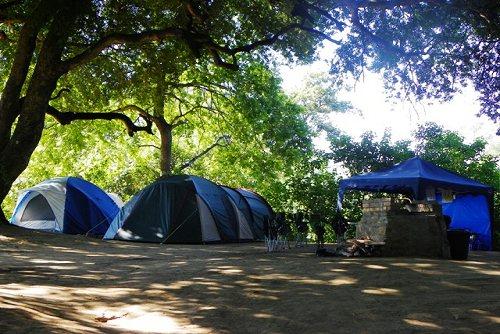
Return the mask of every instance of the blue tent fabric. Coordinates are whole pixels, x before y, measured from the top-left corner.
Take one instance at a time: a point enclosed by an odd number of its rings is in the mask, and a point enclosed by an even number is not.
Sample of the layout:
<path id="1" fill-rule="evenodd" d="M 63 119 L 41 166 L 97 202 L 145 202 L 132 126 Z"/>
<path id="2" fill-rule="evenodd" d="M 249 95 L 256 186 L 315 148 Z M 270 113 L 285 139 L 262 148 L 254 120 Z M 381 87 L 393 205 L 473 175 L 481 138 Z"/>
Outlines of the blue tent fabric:
<path id="1" fill-rule="evenodd" d="M 481 240 L 484 248 L 491 249 L 491 228 L 492 208 L 493 188 L 481 183 L 437 166 L 418 157 L 414 157 L 388 168 L 355 176 L 340 181 L 339 186 L 337 209 L 341 211 L 343 198 L 346 190 L 356 190 L 372 192 L 398 193 L 403 194 L 417 200 L 422 200 L 426 198 L 426 188 L 432 188 L 436 190 L 448 190 L 458 194 L 484 195 L 478 197 L 483 199 L 475 199 L 471 196 L 459 197 L 458 201 L 446 210 L 453 210 L 452 226 L 464 228 L 469 225 L 471 231 L 482 235 Z M 481 220 L 475 220 L 479 214 Z M 457 217 L 454 223 L 453 216 Z"/>
<path id="2" fill-rule="evenodd" d="M 447 215 L 451 217 L 451 223 L 450 228 L 455 229 L 465 229 L 475 234 L 476 241 L 473 244 L 473 249 L 486 250 L 491 250 L 492 243 L 491 236 L 491 226 L 487 198 L 483 195 L 477 195 L 468 194 L 464 195 L 459 195 L 450 203 L 441 203 L 443 210 L 443 214 Z M 437 202 L 441 202 L 439 198 Z"/>
<path id="3" fill-rule="evenodd" d="M 357 175 L 347 179 L 341 180 L 339 185 L 338 208 L 341 209 L 343 196 L 346 190 L 351 189 L 374 192 L 398 193 L 405 194 L 419 200 L 425 198 L 425 191 L 428 187 L 448 189 L 458 192 L 492 194 L 492 188 L 479 182 L 473 180 L 439 167 L 418 157 L 414 157 L 388 168 L 374 172 Z"/>
<path id="4" fill-rule="evenodd" d="M 96 235 L 104 235 L 108 228 L 111 222 L 118 213 L 119 209 L 111 197 L 102 190 L 93 184 L 80 178 L 72 177 L 68 177 L 66 184 L 66 194 L 64 218 L 64 226 L 63 233 L 70 234 L 90 233 Z"/>
<path id="5" fill-rule="evenodd" d="M 60 177 L 47 180 L 26 190 L 21 193 L 17 204 L 10 222 L 15 225 L 26 228 L 69 234 L 80 234 L 103 235 L 118 212 L 119 208 L 108 194 L 95 185 L 80 178 L 72 177 Z"/>

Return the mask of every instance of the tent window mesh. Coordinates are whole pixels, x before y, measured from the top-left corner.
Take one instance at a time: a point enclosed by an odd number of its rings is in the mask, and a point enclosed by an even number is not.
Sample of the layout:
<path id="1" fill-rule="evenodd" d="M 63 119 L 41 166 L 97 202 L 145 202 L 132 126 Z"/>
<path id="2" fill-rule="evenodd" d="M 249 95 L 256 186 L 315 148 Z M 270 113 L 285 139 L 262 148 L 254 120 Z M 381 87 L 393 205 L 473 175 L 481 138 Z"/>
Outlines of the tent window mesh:
<path id="1" fill-rule="evenodd" d="M 55 216 L 50 206 L 47 201 L 43 196 L 39 194 L 31 199 L 27 205 L 22 215 L 20 221 L 29 221 L 44 220 L 48 221 L 55 220 Z"/>

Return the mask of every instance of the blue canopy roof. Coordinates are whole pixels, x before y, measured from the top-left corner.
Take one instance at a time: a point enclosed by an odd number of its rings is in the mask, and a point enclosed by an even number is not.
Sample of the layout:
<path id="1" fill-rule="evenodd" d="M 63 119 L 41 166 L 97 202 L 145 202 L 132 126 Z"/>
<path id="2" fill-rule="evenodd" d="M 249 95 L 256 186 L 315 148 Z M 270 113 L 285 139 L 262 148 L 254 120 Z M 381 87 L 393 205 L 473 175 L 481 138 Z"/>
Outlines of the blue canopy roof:
<path id="1" fill-rule="evenodd" d="M 486 185 L 437 166 L 418 157 L 414 157 L 388 168 L 374 172 L 357 175 L 347 179 L 341 180 L 339 186 L 338 207 L 340 210 L 343 197 L 346 190 L 351 189 L 374 192 L 399 193 L 405 194 L 415 199 L 424 199 L 426 188 L 430 187 L 449 190 L 462 193 L 492 194 L 493 189 Z"/>

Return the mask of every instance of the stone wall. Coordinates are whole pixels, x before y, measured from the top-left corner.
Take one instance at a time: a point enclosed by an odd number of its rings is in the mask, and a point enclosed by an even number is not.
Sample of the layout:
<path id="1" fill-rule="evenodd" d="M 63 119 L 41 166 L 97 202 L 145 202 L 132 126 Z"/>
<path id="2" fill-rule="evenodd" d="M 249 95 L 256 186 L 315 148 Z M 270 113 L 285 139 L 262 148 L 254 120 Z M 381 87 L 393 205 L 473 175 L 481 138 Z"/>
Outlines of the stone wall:
<path id="1" fill-rule="evenodd" d="M 440 257 L 449 258 L 449 246 L 446 234 L 446 228 L 444 220 L 441 213 L 441 206 L 427 203 L 413 203 L 410 205 L 406 205 L 406 210 L 389 198 L 382 199 L 372 199 L 363 201 L 363 216 L 361 220 L 356 226 L 356 238 L 370 238 L 371 240 L 379 242 L 384 241 L 385 244 L 382 249 L 382 255 L 387 256 L 411 256 Z"/>
<path id="2" fill-rule="evenodd" d="M 390 211 L 395 209 L 395 204 L 393 200 L 389 198 L 383 198 L 379 199 L 364 200 L 362 209 L 363 215 L 361 221 L 356 224 L 356 238 L 365 238 L 367 237 L 374 241 L 379 242 L 385 241 L 386 229 L 388 223 L 387 214 Z"/>

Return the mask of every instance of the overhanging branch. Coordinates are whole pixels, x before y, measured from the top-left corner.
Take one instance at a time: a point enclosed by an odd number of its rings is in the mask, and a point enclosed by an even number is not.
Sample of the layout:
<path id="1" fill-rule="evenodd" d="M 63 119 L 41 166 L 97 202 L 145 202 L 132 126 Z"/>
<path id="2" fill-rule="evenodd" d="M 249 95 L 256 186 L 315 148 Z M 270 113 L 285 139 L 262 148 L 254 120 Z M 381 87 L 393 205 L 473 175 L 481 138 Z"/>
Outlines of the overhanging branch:
<path id="1" fill-rule="evenodd" d="M 208 35 L 194 32 L 184 29 L 176 27 L 169 27 L 158 30 L 149 30 L 135 34 L 119 33 L 113 33 L 105 36 L 81 53 L 62 62 L 59 73 L 63 74 L 71 70 L 76 67 L 86 63 L 99 56 L 101 52 L 107 48 L 115 45 L 140 43 L 150 41 L 160 41 L 169 38 L 179 38 L 186 42 L 196 54 L 204 48 L 209 52 L 217 66 L 235 70 L 239 68 L 235 58 L 236 54 L 245 52 L 249 52 L 260 47 L 272 45 L 287 33 L 295 29 L 302 29 L 307 28 L 302 25 L 297 23 L 293 23 L 284 27 L 274 34 L 247 44 L 241 45 L 233 48 L 221 45 L 212 40 Z M 226 62 L 221 55 L 221 53 L 233 58 L 233 62 Z"/>
<path id="2" fill-rule="evenodd" d="M 186 32 L 182 29 L 174 27 L 168 27 L 160 30 L 150 30 L 134 34 L 120 33 L 112 33 L 102 38 L 87 49 L 81 53 L 63 62 L 61 66 L 61 72 L 65 73 L 80 65 L 81 65 L 90 61 L 96 57 L 105 49 L 113 45 L 130 44 L 135 44 L 150 41 L 160 41 L 169 37 L 182 37 Z"/>
<path id="3" fill-rule="evenodd" d="M 152 122 L 150 118 L 141 113 L 141 117 L 145 120 L 146 124 L 145 126 L 136 125 L 128 116 L 122 113 L 125 109 L 134 109 L 133 107 L 129 106 L 124 107 L 111 112 L 74 112 L 68 111 L 62 112 L 55 108 L 49 105 L 46 113 L 52 116 L 62 125 L 66 125 L 78 120 L 118 120 L 122 122 L 126 128 L 129 136 L 133 136 L 137 132 L 143 131 L 152 134 Z"/>

